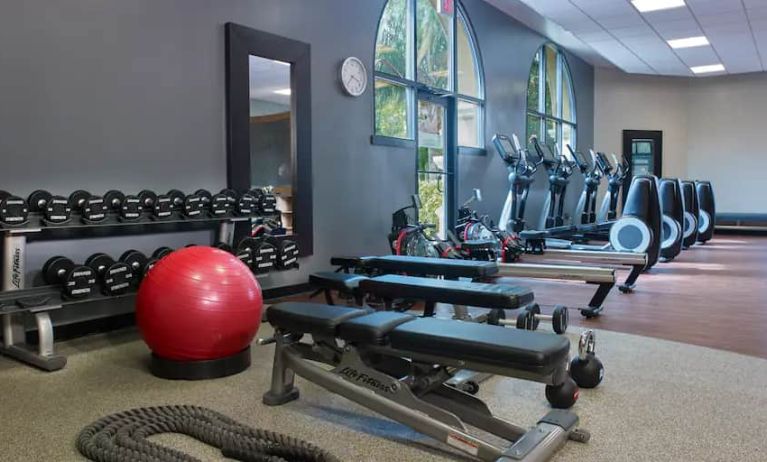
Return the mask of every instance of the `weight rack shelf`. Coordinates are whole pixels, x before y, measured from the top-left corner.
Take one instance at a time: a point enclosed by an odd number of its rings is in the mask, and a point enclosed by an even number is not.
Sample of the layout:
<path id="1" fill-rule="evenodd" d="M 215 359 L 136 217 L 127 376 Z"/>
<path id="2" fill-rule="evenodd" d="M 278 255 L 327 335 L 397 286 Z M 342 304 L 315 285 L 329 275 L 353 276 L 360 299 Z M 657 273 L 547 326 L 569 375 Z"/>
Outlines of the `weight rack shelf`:
<path id="1" fill-rule="evenodd" d="M 2 343 L 0 353 L 32 366 L 48 371 L 59 370 L 65 366 L 67 358 L 54 352 L 54 331 L 49 312 L 75 304 L 95 302 L 135 295 L 135 291 L 119 296 L 107 296 L 99 293 L 83 299 L 64 299 L 59 286 L 45 286 L 25 288 L 26 248 L 28 242 L 42 240 L 102 237 L 112 237 L 125 235 L 202 230 L 217 226 L 216 241 L 232 244 L 236 224 L 271 215 L 235 216 L 231 214 L 223 216 L 204 216 L 189 218 L 175 212 L 170 217 L 162 219 L 143 216 L 133 221 L 123 221 L 111 213 L 104 221 L 89 223 L 83 222 L 80 215 L 74 214 L 69 222 L 60 224 L 47 224 L 39 214 L 30 214 L 28 222 L 20 226 L 0 226 L 2 238 L 2 290 L 0 294 L 0 317 L 2 321 Z M 24 316 L 33 316 L 39 333 L 39 343 L 35 349 L 26 343 Z M 295 239 L 294 235 L 274 236 L 278 239 Z M 260 279 L 268 276 L 269 273 L 255 276 Z"/>

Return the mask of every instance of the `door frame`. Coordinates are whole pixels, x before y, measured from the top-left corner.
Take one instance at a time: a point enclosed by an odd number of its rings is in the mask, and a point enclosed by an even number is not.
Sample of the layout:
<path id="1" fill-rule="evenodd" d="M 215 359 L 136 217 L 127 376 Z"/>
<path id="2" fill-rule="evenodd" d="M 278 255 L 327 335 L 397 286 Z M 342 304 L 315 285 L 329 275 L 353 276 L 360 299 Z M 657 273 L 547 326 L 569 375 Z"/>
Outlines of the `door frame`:
<path id="1" fill-rule="evenodd" d="M 663 176 L 662 162 L 663 156 L 663 132 L 659 130 L 622 130 L 623 157 L 629 162 L 629 171 L 624 182 L 622 195 L 624 204 L 633 176 L 632 141 L 637 138 L 652 139 L 655 147 L 653 155 L 653 174 L 660 178 Z"/>
<path id="2" fill-rule="evenodd" d="M 415 95 L 416 101 L 414 177 L 416 194 L 418 191 L 418 180 L 419 170 L 418 166 L 419 146 L 418 112 L 419 101 L 425 101 L 442 106 L 445 110 L 443 124 L 445 143 L 445 221 L 446 231 L 454 231 L 456 212 L 456 196 L 457 186 L 456 176 L 457 158 L 456 154 L 457 138 L 457 122 L 455 117 L 456 99 L 449 94 L 437 93 L 424 88 L 419 88 Z"/>

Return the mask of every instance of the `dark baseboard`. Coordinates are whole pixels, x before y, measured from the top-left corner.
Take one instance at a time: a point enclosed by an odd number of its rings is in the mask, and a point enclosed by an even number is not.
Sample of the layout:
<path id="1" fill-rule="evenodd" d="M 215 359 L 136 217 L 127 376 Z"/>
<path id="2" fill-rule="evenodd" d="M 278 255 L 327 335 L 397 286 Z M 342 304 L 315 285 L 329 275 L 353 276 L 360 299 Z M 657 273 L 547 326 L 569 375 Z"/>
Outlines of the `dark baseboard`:
<path id="1" fill-rule="evenodd" d="M 135 326 L 135 313 L 126 313 L 118 315 L 92 319 L 83 321 L 59 325 L 55 325 L 55 337 L 56 341 L 70 340 L 90 335 L 110 332 Z M 311 286 L 307 283 L 270 289 L 265 289 L 263 295 L 265 301 L 273 300 L 303 293 L 310 292 Z M 27 331 L 27 342 L 31 344 L 38 344 L 38 333 L 35 328 L 34 330 Z"/>

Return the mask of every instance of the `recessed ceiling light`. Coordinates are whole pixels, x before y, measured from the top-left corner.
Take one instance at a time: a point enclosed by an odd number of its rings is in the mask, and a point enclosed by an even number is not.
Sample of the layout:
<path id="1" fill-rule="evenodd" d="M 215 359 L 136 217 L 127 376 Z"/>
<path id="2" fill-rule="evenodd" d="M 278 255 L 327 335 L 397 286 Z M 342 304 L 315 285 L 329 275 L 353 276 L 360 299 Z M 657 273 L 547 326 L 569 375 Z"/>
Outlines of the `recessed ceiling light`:
<path id="1" fill-rule="evenodd" d="M 281 95 L 291 95 L 291 89 L 289 88 L 285 89 L 282 89 L 274 91 L 273 93 Z"/>
<path id="2" fill-rule="evenodd" d="M 669 45 L 673 48 L 676 49 L 695 47 L 709 45 L 708 39 L 704 36 L 697 36 L 695 37 L 684 38 L 678 39 L 668 40 Z"/>
<path id="3" fill-rule="evenodd" d="M 638 11 L 643 13 L 648 12 L 661 10 L 675 8 L 685 6 L 685 0 L 632 0 L 633 5 L 636 7 Z"/>
<path id="4" fill-rule="evenodd" d="M 707 65 L 701 66 L 691 67 L 691 71 L 696 74 L 709 73 L 716 72 L 725 71 L 725 67 L 721 64 L 714 64 L 712 65 Z"/>

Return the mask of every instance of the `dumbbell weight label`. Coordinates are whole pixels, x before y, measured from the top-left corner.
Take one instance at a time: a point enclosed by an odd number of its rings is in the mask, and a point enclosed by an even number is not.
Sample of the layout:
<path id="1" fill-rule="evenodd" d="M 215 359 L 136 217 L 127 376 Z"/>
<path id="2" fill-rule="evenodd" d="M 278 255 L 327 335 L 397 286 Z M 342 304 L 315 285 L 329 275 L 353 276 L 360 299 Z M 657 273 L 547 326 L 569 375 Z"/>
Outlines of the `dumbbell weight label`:
<path id="1" fill-rule="evenodd" d="M 255 205 L 255 199 L 247 193 L 240 197 L 237 203 L 237 210 L 239 214 L 244 215 L 249 215 L 253 214 L 254 209 Z"/>
<path id="2" fill-rule="evenodd" d="M 138 219 L 141 215 L 141 203 L 140 199 L 134 196 L 128 196 L 123 202 L 121 210 L 121 215 L 123 219 L 130 220 Z"/>
<path id="3" fill-rule="evenodd" d="M 211 200 L 211 210 L 214 216 L 226 215 L 231 207 L 231 203 L 228 197 L 222 194 L 216 194 Z"/>
<path id="4" fill-rule="evenodd" d="M 104 278 L 104 288 L 108 294 L 118 294 L 123 292 L 130 287 L 131 281 L 133 277 L 133 273 L 128 265 L 124 263 L 119 263 L 112 266 L 108 269 Z"/>
<path id="5" fill-rule="evenodd" d="M 156 217 L 161 218 L 165 218 L 170 216 L 172 212 L 172 199 L 167 196 L 158 196 L 158 197 L 154 204 L 154 213 Z"/>
<path id="6" fill-rule="evenodd" d="M 51 222 L 60 223 L 69 220 L 71 212 L 68 200 L 62 197 L 54 197 L 48 201 L 45 211 L 46 219 Z"/>
<path id="7" fill-rule="evenodd" d="M 202 197 L 194 195 L 190 196 L 187 196 L 184 201 L 184 212 L 186 216 L 190 217 L 194 217 L 200 215 L 202 211 L 204 205 Z"/>
<path id="8" fill-rule="evenodd" d="M 96 196 L 92 196 L 87 200 L 83 209 L 83 214 L 85 219 L 89 221 L 100 221 L 106 218 L 106 205 L 103 198 Z"/>
<path id="9" fill-rule="evenodd" d="M 96 284 L 96 279 L 94 271 L 89 268 L 82 268 L 84 269 L 72 271 L 64 283 L 64 289 L 66 294 L 72 297 L 81 297 L 89 295 L 92 291 L 93 286 Z"/>
<path id="10" fill-rule="evenodd" d="M 25 200 L 20 198 L 10 197 L 3 201 L 3 207 L 0 211 L 0 217 L 4 223 L 12 224 L 26 222 L 28 212 L 28 208 Z"/>

